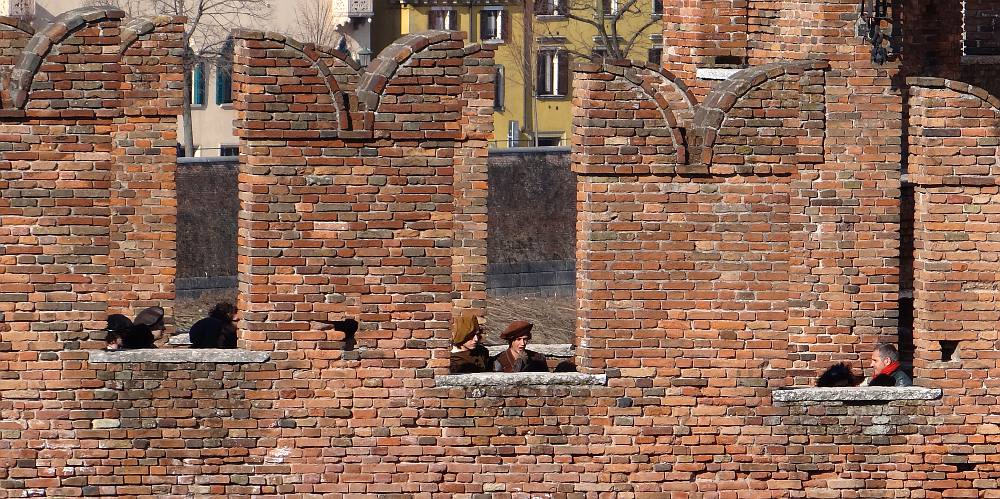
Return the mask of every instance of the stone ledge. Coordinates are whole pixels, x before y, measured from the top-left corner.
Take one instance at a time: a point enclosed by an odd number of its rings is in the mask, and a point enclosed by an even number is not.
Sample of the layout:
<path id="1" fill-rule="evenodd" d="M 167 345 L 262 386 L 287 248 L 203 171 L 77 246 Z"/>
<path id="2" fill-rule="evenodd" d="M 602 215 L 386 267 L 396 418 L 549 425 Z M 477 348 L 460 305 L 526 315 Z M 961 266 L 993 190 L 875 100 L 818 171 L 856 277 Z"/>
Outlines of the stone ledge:
<path id="1" fill-rule="evenodd" d="M 901 400 L 932 400 L 940 398 L 942 394 L 942 389 L 917 387 L 876 387 L 798 388 L 774 390 L 772 393 L 774 401 L 790 403 L 798 402 L 821 401 L 870 402 L 883 402 Z"/>
<path id="2" fill-rule="evenodd" d="M 600 374 L 599 375 L 578 373 L 476 373 L 472 374 L 445 375 L 435 378 L 436 387 L 504 387 L 527 386 L 567 385 L 583 385 L 604 386 L 608 383 L 606 375 Z"/>
<path id="3" fill-rule="evenodd" d="M 144 349 L 115 351 L 89 350 L 89 363 L 133 363 L 137 362 L 158 363 L 227 363 L 234 364 L 267 362 L 270 358 L 270 354 L 265 352 L 236 349 Z"/>
<path id="4" fill-rule="evenodd" d="M 746 68 L 698 68 L 696 71 L 696 78 L 704 80 L 726 80 Z"/>

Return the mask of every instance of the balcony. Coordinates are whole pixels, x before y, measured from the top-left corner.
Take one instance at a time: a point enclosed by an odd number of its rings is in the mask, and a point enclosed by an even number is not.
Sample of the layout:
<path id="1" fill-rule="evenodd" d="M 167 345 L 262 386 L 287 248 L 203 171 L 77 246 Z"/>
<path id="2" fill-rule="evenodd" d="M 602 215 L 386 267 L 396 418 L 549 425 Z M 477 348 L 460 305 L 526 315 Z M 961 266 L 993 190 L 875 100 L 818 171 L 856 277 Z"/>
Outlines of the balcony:
<path id="1" fill-rule="evenodd" d="M 373 4 L 373 0 L 333 0 L 332 5 L 332 16 L 335 18 L 370 18 L 374 16 Z"/>

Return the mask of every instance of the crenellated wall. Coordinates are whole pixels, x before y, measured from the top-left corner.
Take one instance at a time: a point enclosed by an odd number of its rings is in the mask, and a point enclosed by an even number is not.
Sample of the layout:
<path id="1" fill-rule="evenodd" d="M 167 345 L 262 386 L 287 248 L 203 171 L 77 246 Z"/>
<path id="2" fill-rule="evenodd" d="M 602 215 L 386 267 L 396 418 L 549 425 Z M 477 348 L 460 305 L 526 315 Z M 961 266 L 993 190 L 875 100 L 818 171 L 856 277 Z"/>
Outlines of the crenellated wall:
<path id="1" fill-rule="evenodd" d="M 35 33 L 9 20 L 1 22 L 0 193 L 0 497 L 776 497 L 990 497 L 1000 479 L 996 409 L 996 229 L 999 101 L 985 90 L 935 76 L 903 80 L 961 41 L 944 27 L 908 32 L 906 50 L 878 66 L 857 31 L 856 2 L 679 1 L 665 5 L 665 25 L 683 20 L 674 40 L 678 71 L 620 61 L 578 64 L 575 74 L 572 167 L 577 176 L 577 329 L 575 360 L 580 373 L 447 376 L 450 327 L 454 311 L 485 308 L 487 143 L 492 131 L 492 45 L 466 45 L 460 33 L 430 32 L 402 37 L 363 69 L 344 55 L 272 33 L 237 32 L 233 93 L 240 141 L 238 255 L 240 349 L 224 351 L 177 349 L 101 352 L 104 316 L 158 303 L 170 311 L 174 292 L 176 120 L 181 100 L 181 19 L 163 18 L 123 22 L 121 11 L 76 10 Z M 805 389 L 833 361 L 850 361 L 858 371 L 878 341 L 897 341 L 900 203 L 904 163 L 915 192 L 915 388 Z M 697 63 L 715 57 L 745 57 L 748 67 L 715 84 L 697 80 Z M 351 318 L 361 323 L 354 337 L 326 328 L 326 322 Z M 937 31 L 951 37 L 921 59 L 920 43 Z"/>

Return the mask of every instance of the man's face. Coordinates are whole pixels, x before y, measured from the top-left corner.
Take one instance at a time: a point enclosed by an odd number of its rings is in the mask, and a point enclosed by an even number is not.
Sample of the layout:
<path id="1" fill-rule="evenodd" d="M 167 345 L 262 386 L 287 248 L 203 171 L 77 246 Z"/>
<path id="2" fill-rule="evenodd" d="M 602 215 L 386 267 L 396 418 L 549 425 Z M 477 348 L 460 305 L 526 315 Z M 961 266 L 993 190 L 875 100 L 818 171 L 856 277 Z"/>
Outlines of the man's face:
<path id="1" fill-rule="evenodd" d="M 882 371 L 888 364 L 879 354 L 877 350 L 872 352 L 871 361 L 873 370 L 876 375 Z"/>
<path id="2" fill-rule="evenodd" d="M 526 336 L 521 336 L 516 338 L 511 342 L 510 347 L 511 351 L 518 357 L 523 355 L 528 344 L 530 337 Z"/>

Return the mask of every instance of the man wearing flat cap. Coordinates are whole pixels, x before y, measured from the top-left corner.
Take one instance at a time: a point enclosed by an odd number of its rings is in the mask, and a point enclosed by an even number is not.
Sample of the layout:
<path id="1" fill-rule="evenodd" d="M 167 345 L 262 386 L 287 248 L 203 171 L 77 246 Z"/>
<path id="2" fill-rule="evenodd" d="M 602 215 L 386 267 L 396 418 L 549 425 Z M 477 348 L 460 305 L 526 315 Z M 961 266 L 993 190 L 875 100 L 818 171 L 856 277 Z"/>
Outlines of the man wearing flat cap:
<path id="1" fill-rule="evenodd" d="M 490 356 L 486 347 L 481 344 L 482 331 L 477 317 L 467 311 L 456 318 L 453 330 L 452 346 L 450 361 L 450 373 L 455 374 L 475 373 L 488 371 Z"/>
<path id="2" fill-rule="evenodd" d="M 545 356 L 526 348 L 531 338 L 532 323 L 520 320 L 511 323 L 501 335 L 501 339 L 508 341 L 508 348 L 496 356 L 493 363 L 493 370 L 497 372 L 513 373 L 520 372 L 548 372 Z"/>

